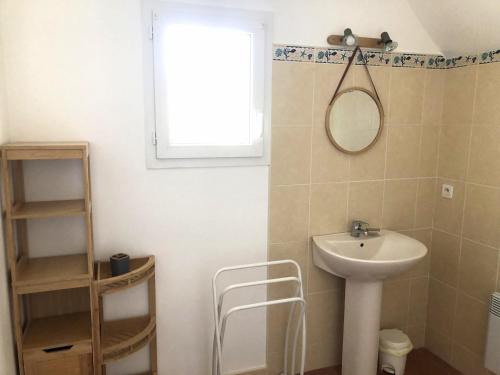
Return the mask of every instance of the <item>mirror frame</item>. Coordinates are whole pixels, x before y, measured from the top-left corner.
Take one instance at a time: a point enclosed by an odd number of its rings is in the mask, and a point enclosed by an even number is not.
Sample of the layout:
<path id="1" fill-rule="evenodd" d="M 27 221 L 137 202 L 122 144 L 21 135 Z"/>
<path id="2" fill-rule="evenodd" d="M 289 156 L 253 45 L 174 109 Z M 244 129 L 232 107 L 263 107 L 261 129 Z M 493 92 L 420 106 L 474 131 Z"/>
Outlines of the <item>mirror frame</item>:
<path id="1" fill-rule="evenodd" d="M 337 93 L 328 106 L 326 113 L 325 126 L 328 137 L 333 145 L 340 151 L 352 155 L 359 154 L 368 150 L 372 147 L 380 137 L 384 126 L 384 114 L 383 107 L 380 101 L 373 93 L 368 90 L 364 88 L 358 87 L 352 87 L 341 91 Z M 330 115 L 334 105 L 338 98 L 345 94 L 354 91 L 361 91 L 367 94 L 373 99 L 379 110 L 380 124 L 378 131 L 372 142 L 362 149 L 357 151 L 351 151 L 345 149 L 336 142 L 330 129 Z"/>

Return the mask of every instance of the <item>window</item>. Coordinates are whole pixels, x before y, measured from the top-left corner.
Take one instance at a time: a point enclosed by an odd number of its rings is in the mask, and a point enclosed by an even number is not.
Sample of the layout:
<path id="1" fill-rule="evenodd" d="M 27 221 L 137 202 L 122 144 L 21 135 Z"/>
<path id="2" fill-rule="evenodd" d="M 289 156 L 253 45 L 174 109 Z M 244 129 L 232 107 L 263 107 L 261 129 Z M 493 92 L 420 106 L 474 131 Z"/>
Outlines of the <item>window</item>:
<path id="1" fill-rule="evenodd" d="M 155 167 L 219 166 L 230 165 L 260 165 L 269 163 L 270 65 L 271 58 L 270 17 L 265 13 L 222 8 L 147 1 L 145 6 L 148 32 L 145 51 L 146 111 L 148 150 L 148 166 Z"/>

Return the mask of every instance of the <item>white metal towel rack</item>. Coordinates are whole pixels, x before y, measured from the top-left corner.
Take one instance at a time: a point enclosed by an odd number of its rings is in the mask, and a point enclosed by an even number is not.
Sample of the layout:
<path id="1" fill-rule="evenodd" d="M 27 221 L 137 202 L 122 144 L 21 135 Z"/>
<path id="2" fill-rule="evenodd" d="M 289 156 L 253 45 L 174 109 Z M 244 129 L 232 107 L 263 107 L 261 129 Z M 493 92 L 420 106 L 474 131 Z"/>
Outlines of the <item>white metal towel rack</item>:
<path id="1" fill-rule="evenodd" d="M 222 375 L 223 363 L 223 347 L 225 331 L 228 318 L 235 312 L 281 304 L 291 304 L 286 332 L 284 348 L 284 354 L 283 375 L 289 375 L 288 370 L 288 350 L 289 342 L 292 326 L 292 321 L 295 314 L 295 309 L 298 304 L 300 308 L 299 316 L 293 335 L 293 340 L 291 370 L 290 374 L 294 375 L 295 371 L 297 343 L 301 329 L 302 331 L 302 342 L 300 368 L 300 375 L 304 375 L 306 342 L 306 302 L 304 298 L 302 278 L 300 267 L 294 260 L 281 260 L 279 261 L 274 261 L 226 267 L 218 270 L 215 274 L 212 281 L 213 295 L 213 306 L 215 325 L 213 345 L 212 375 Z M 222 317 L 221 314 L 225 296 L 230 292 L 236 289 L 275 284 L 279 283 L 291 283 L 296 285 L 295 293 L 288 297 L 232 307 Z M 293 265 L 296 270 L 296 275 L 292 276 L 241 283 L 233 284 L 226 287 L 219 295 L 217 291 L 217 279 L 222 273 L 239 270 L 256 268 L 270 267 L 287 264 Z"/>

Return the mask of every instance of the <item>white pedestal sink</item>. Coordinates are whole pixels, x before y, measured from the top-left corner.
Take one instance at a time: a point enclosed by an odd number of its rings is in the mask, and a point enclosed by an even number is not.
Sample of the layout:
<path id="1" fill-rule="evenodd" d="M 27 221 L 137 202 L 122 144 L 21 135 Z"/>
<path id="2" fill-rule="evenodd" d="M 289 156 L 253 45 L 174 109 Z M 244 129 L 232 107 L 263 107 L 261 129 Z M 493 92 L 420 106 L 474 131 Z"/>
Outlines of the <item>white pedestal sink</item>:
<path id="1" fill-rule="evenodd" d="M 396 232 L 383 230 L 378 234 L 356 238 L 347 233 L 318 236 L 313 236 L 313 260 L 315 265 L 324 270 L 335 275 L 346 279 L 344 327 L 342 367 L 342 375 L 376 375 L 377 371 L 378 345 L 382 292 L 382 280 L 406 271 L 422 259 L 427 254 L 427 248 L 421 242 Z"/>

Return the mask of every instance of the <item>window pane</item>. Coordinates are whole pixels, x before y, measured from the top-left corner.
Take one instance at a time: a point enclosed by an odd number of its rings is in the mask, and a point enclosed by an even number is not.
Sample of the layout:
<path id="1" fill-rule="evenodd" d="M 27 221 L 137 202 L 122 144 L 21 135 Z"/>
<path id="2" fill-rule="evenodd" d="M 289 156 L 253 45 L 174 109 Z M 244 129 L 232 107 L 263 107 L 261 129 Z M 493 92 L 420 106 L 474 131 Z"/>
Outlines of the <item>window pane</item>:
<path id="1" fill-rule="evenodd" d="M 166 99 L 169 145 L 251 145 L 250 125 L 253 120 L 252 85 L 252 34 L 241 30 L 188 24 L 169 24 L 165 29 L 163 51 L 165 55 L 165 75 L 167 80 Z"/>

